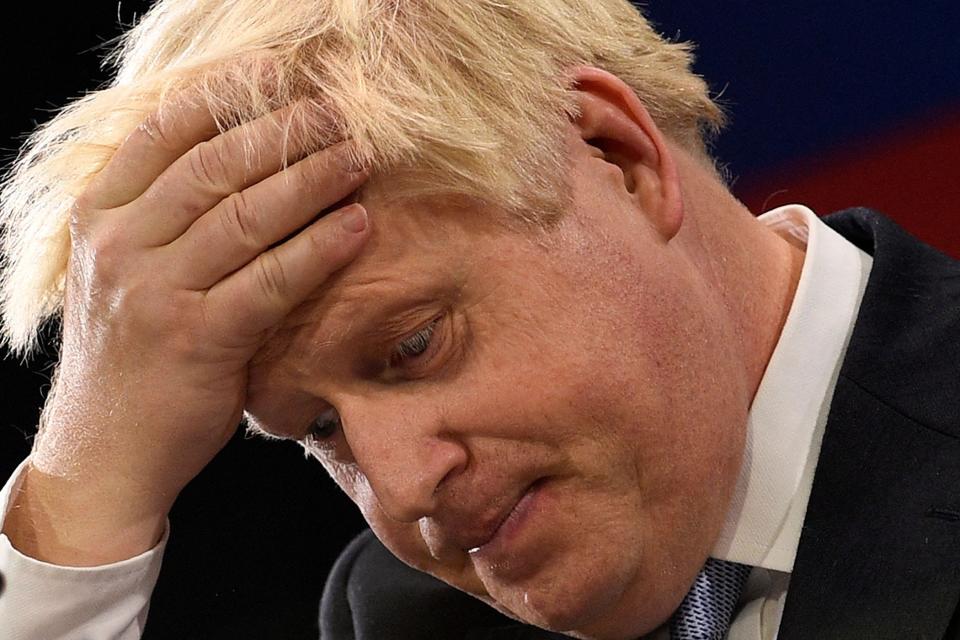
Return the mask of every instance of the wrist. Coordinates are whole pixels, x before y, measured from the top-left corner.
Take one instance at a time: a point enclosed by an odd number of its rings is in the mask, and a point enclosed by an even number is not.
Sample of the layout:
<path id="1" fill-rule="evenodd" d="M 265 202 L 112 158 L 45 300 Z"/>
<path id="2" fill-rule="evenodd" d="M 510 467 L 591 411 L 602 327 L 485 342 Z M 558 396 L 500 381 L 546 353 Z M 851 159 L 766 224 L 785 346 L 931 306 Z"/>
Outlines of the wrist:
<path id="1" fill-rule="evenodd" d="M 28 463 L 23 469 L 18 489 L 12 494 L 3 529 L 13 547 L 26 556 L 56 565 L 80 567 L 109 564 L 134 557 L 156 546 L 165 530 L 168 507 L 149 506 L 145 502 L 125 493 L 122 486 L 68 479 L 44 474 Z"/>

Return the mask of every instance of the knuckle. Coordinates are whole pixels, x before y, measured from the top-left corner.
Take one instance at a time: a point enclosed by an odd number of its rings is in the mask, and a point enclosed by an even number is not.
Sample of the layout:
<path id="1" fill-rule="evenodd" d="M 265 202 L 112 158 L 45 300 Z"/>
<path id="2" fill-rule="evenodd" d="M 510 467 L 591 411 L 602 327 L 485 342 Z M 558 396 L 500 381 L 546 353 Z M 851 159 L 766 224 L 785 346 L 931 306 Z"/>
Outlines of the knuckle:
<path id="1" fill-rule="evenodd" d="M 224 184 L 226 177 L 226 169 L 223 155 L 217 145 L 210 141 L 204 141 L 195 146 L 188 155 L 188 168 L 193 179 L 202 184 L 215 187 Z"/>
<path id="2" fill-rule="evenodd" d="M 186 221 L 194 221 L 200 218 L 206 214 L 211 210 L 209 204 L 197 199 L 190 198 L 185 200 L 180 203 L 175 213 L 178 219 Z"/>
<path id="3" fill-rule="evenodd" d="M 96 199 L 89 191 L 84 191 L 74 199 L 70 212 L 71 219 L 83 217 L 95 209 L 94 203 Z"/>
<path id="4" fill-rule="evenodd" d="M 247 198 L 243 192 L 235 192 L 220 203 L 219 219 L 229 237 L 245 246 L 257 246 L 259 237 L 255 221 L 255 213 Z"/>
<path id="5" fill-rule="evenodd" d="M 119 254 L 125 243 L 124 234 L 120 226 L 101 219 L 97 224 L 92 225 L 91 231 L 88 238 L 88 244 L 95 252 L 98 256 L 102 254 Z"/>
<path id="6" fill-rule="evenodd" d="M 287 290 L 287 278 L 282 264 L 273 252 L 266 252 L 257 258 L 254 265 L 254 271 L 257 286 L 261 294 L 272 299 L 283 299 Z"/>
<path id="7" fill-rule="evenodd" d="M 101 223 L 90 233 L 85 243 L 86 249 L 84 253 L 98 281 L 114 282 L 123 272 L 123 265 L 126 260 L 126 244 L 123 232 L 118 225 Z"/>
<path id="8" fill-rule="evenodd" d="M 139 125 L 139 130 L 146 139 L 153 145 L 166 150 L 171 150 L 176 148 L 176 143 L 169 128 L 164 122 L 159 113 L 152 113 Z"/>
<path id="9" fill-rule="evenodd" d="M 87 233 L 87 229 L 91 221 L 93 209 L 90 196 L 85 192 L 76 198 L 69 210 L 68 215 L 68 226 L 72 240 L 76 241 Z"/>

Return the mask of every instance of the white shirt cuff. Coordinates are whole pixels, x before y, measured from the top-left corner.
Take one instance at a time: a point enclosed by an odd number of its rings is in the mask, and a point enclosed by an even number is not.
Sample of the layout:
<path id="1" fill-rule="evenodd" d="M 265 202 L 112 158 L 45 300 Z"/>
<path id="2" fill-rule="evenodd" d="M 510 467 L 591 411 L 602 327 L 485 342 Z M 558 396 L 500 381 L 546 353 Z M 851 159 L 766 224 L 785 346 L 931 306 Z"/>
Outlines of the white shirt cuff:
<path id="1" fill-rule="evenodd" d="M 0 534 L 0 570 L 5 578 L 6 588 L 0 597 L 0 627 L 6 640 L 135 640 L 141 637 L 146 621 L 151 595 L 158 576 L 170 528 L 168 519 L 162 539 L 155 547 L 133 558 L 110 564 L 93 567 L 68 567 L 55 565 L 30 558 L 15 549 L 6 535 Z M 27 459 L 14 472 L 0 492 L 0 530 L 8 513 L 12 496 L 18 488 Z"/>

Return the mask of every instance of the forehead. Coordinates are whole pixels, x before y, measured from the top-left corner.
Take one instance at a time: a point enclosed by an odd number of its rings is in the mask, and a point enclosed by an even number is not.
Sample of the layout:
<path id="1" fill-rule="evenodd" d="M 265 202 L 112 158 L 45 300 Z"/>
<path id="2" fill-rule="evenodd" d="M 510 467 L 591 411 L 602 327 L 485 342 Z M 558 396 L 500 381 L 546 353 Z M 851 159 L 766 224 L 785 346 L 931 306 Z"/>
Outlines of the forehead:
<path id="1" fill-rule="evenodd" d="M 306 357 L 326 343 L 340 343 L 381 324 L 419 304 L 453 296 L 465 285 L 471 266 L 488 252 L 491 239 L 504 233 L 501 216 L 465 199 L 450 198 L 410 201 L 391 200 L 375 189 L 367 189 L 359 199 L 368 210 L 371 224 L 370 238 L 357 259 L 333 275 L 286 318 L 270 337 L 255 359 L 254 364 L 263 364 L 286 358 Z"/>

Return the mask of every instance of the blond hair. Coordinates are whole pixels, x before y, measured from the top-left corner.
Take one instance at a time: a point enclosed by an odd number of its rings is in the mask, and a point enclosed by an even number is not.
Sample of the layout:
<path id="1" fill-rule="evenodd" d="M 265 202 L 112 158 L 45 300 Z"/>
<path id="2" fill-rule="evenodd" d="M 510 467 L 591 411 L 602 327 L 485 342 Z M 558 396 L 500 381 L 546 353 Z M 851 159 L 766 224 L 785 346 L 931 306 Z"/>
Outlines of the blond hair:
<path id="1" fill-rule="evenodd" d="M 319 147 L 344 136 L 354 140 L 357 155 L 380 176 L 389 175 L 391 192 L 399 197 L 468 196 L 536 220 L 561 209 L 563 162 L 558 148 L 563 120 L 575 111 L 566 70 L 582 64 L 600 67 L 620 77 L 635 90 L 666 134 L 692 151 L 703 151 L 704 133 L 719 128 L 723 115 L 710 98 L 704 81 L 691 72 L 691 45 L 663 40 L 627 0 L 159 0 L 108 56 L 117 73 L 112 84 L 69 105 L 30 137 L 0 190 L 0 217 L 4 230 L 0 307 L 3 337 L 14 350 L 25 355 L 35 343 L 39 327 L 60 310 L 70 248 L 69 213 L 74 201 L 132 130 L 174 96 L 190 86 L 211 106 L 222 131 L 292 103 L 307 105 L 302 114 L 322 110 L 334 118 L 313 118 L 318 124 L 304 134 Z"/>

